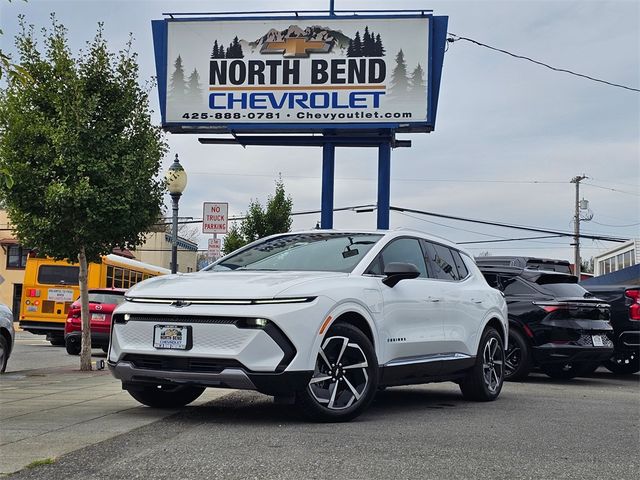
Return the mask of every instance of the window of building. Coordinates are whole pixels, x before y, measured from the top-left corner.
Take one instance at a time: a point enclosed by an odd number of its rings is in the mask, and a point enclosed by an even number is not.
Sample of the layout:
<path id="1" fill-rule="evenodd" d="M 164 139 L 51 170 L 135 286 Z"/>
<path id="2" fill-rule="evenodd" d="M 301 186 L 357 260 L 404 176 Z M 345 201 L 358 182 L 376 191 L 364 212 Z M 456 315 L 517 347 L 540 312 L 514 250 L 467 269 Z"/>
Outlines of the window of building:
<path id="1" fill-rule="evenodd" d="M 28 250 L 19 245 L 9 245 L 7 251 L 7 268 L 17 268 L 24 269 L 26 265 L 28 254 Z"/>

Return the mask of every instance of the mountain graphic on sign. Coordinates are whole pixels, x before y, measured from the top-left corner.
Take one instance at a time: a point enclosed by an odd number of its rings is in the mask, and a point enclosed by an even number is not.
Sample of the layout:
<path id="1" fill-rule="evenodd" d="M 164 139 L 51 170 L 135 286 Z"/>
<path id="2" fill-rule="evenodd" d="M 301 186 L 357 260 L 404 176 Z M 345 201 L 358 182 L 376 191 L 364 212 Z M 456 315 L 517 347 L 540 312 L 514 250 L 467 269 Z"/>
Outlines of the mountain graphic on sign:
<path id="1" fill-rule="evenodd" d="M 317 25 L 309 26 L 303 29 L 297 25 L 292 25 L 284 30 L 271 29 L 261 37 L 253 41 L 240 40 L 240 44 L 244 50 L 253 53 L 259 52 L 265 43 L 276 42 L 281 42 L 289 38 L 303 38 L 309 41 L 320 41 L 328 43 L 330 46 L 329 52 L 344 55 L 348 47 L 351 39 L 340 31 Z"/>

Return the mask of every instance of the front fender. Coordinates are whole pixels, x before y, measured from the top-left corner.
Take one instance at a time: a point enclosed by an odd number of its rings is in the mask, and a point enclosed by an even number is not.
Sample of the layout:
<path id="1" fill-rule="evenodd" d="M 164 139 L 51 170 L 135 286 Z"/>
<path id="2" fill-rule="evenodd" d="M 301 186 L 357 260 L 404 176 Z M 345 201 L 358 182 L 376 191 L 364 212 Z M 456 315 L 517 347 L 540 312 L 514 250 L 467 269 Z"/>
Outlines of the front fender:
<path id="1" fill-rule="evenodd" d="M 310 370 L 314 369 L 318 352 L 332 325 L 343 315 L 349 313 L 354 313 L 359 315 L 364 318 L 372 333 L 374 344 L 374 348 L 378 357 L 378 349 L 379 341 L 374 314 L 365 304 L 355 299 L 345 300 L 337 304 L 326 314 L 320 327 L 315 333 L 315 339 L 313 342 L 311 350 L 308 354 L 307 362 Z M 331 320 L 327 321 L 328 317 L 331 317 Z"/>

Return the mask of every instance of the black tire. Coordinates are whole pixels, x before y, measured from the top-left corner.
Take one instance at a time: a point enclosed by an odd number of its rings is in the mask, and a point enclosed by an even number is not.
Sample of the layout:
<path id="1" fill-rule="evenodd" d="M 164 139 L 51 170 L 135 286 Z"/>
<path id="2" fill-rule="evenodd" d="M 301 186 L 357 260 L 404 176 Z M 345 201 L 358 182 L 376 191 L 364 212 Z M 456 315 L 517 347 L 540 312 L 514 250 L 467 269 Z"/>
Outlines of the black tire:
<path id="1" fill-rule="evenodd" d="M 0 333 L 0 373 L 4 373 L 6 369 L 7 364 L 10 352 L 9 344 L 3 334 Z"/>
<path id="2" fill-rule="evenodd" d="M 147 406 L 155 408 L 178 408 L 183 407 L 197 399 L 204 391 L 205 387 L 183 386 L 175 386 L 169 387 L 161 385 L 151 385 L 127 389 L 128 393 L 139 402 Z"/>
<path id="3" fill-rule="evenodd" d="M 640 371 L 640 352 L 634 351 L 623 351 L 619 352 L 615 352 L 611 358 L 602 364 L 610 371 L 615 374 L 624 375 L 632 374 Z"/>
<path id="4" fill-rule="evenodd" d="M 47 339 L 53 347 L 54 346 L 66 346 L 66 342 L 65 341 L 64 336 L 58 335 L 52 335 L 47 338 Z"/>
<path id="5" fill-rule="evenodd" d="M 581 375 L 585 368 L 585 363 L 570 363 L 562 363 L 542 364 L 540 367 L 545 374 L 551 378 L 565 380 L 571 379 Z"/>
<path id="6" fill-rule="evenodd" d="M 579 367 L 579 372 L 577 376 L 584 377 L 588 377 L 592 375 L 599 368 L 600 364 L 599 362 L 592 362 L 588 363 L 582 364 L 580 368 Z"/>
<path id="7" fill-rule="evenodd" d="M 495 329 L 491 327 L 487 327 L 483 333 L 479 345 L 475 365 L 471 368 L 467 374 L 460 383 L 460 388 L 464 398 L 468 400 L 479 401 L 493 401 L 498 397 L 502 388 L 504 380 L 504 350 L 502 338 Z"/>
<path id="8" fill-rule="evenodd" d="M 505 358 L 504 379 L 507 381 L 522 381 L 527 377 L 532 367 L 531 358 L 531 348 L 528 341 L 520 331 L 509 329 L 508 346 L 505 352 Z"/>
<path id="9" fill-rule="evenodd" d="M 79 355 L 81 351 L 81 343 L 79 339 L 66 338 L 65 342 L 65 346 L 66 350 L 69 355 Z"/>
<path id="10" fill-rule="evenodd" d="M 354 326 L 340 323 L 331 327 L 321 344 L 321 352 L 318 352 L 314 374 L 307 387 L 296 394 L 296 403 L 301 412 L 309 419 L 320 422 L 345 422 L 357 417 L 370 405 L 378 389 L 378 362 L 374 348 L 367 336 Z M 324 355 L 328 362 L 323 360 Z"/>

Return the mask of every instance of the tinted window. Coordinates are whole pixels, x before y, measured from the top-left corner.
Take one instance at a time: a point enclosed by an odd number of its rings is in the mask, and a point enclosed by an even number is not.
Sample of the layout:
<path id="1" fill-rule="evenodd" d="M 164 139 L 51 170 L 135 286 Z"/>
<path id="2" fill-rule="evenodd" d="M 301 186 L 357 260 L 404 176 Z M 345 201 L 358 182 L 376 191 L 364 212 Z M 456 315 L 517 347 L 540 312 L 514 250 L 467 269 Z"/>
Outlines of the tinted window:
<path id="1" fill-rule="evenodd" d="M 41 265 L 38 271 L 38 283 L 43 284 L 52 284 L 56 285 L 60 284 L 71 285 L 78 285 L 79 267 L 75 266 Z"/>
<path id="2" fill-rule="evenodd" d="M 425 242 L 427 248 L 427 252 L 429 263 L 433 278 L 445 280 L 458 280 L 459 278 L 457 269 L 450 249 L 441 245 L 436 244 L 429 242 Z"/>
<path id="3" fill-rule="evenodd" d="M 487 282 L 491 287 L 502 290 L 502 287 L 500 283 L 497 275 L 493 273 L 483 273 L 484 276 Z"/>
<path id="4" fill-rule="evenodd" d="M 385 267 L 391 263 L 397 262 L 414 264 L 420 272 L 420 277 L 427 277 L 427 270 L 422 249 L 418 240 L 410 238 L 402 238 L 391 241 L 383 250 L 376 260 L 372 264 L 367 273 L 375 275 L 383 275 Z"/>
<path id="5" fill-rule="evenodd" d="M 517 278 L 511 277 L 502 277 L 501 280 L 502 289 L 506 296 L 517 295 L 532 295 L 537 293 L 534 289 L 525 284 L 524 282 Z"/>
<path id="6" fill-rule="evenodd" d="M 458 271 L 459 279 L 463 279 L 467 277 L 469 273 L 461 255 L 458 251 L 452 249 L 451 251 L 453 256 L 454 261 Z"/>
<path id="7" fill-rule="evenodd" d="M 351 272 L 364 256 L 382 236 L 378 234 L 348 233 L 306 233 L 285 235 L 265 240 L 247 249 L 242 250 L 205 269 L 214 271 L 229 270 L 254 270 Z"/>

